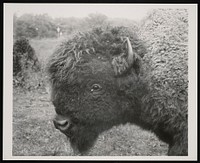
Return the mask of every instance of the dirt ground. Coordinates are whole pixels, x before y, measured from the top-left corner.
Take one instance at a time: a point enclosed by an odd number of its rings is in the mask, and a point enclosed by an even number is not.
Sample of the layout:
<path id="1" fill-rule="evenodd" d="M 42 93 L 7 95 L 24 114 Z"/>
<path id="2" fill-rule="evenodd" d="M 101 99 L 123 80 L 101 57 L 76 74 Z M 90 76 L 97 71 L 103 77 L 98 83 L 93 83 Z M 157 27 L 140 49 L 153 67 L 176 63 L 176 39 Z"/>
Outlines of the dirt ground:
<path id="1" fill-rule="evenodd" d="M 19 89 L 14 89 L 13 98 L 13 155 L 16 156 L 72 156 L 74 155 L 73 151 L 70 146 L 68 139 L 53 126 L 52 119 L 55 113 L 54 108 L 49 99 L 49 95 L 45 89 L 40 89 L 32 91 L 23 91 Z M 154 156 L 167 155 L 167 151 L 168 145 L 158 140 L 158 138 L 152 133 L 144 130 L 134 125 L 127 124 L 125 125 L 117 126 L 101 134 L 95 145 L 88 154 L 90 156 Z"/>

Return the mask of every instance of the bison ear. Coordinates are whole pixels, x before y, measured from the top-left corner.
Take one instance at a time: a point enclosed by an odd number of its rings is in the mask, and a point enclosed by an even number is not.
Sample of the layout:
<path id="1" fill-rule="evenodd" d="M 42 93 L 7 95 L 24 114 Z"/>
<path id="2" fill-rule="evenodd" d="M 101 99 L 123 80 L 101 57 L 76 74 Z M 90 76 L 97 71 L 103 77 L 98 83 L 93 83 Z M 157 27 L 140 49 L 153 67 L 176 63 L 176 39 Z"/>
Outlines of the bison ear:
<path id="1" fill-rule="evenodd" d="M 138 54 L 137 56 L 137 53 L 133 51 L 133 49 L 130 42 L 129 38 L 127 37 L 125 41 L 126 45 L 127 52 L 124 56 L 124 54 L 113 58 L 112 63 L 116 75 L 121 75 L 123 74 L 132 68 L 135 70 L 136 74 L 139 74 L 140 66 L 140 58 Z"/>

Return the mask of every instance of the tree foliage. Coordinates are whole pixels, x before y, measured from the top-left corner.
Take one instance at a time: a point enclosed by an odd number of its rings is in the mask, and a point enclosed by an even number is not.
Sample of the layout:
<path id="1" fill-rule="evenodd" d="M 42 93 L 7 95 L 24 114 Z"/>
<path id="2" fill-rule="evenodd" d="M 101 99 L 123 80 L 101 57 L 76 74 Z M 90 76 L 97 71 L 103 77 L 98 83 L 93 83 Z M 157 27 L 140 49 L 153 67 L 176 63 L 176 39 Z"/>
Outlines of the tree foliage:
<path id="1" fill-rule="evenodd" d="M 92 13 L 87 16 L 88 17 L 82 18 L 70 17 L 52 18 L 46 14 L 39 15 L 25 14 L 19 17 L 17 17 L 15 13 L 14 18 L 14 38 L 19 38 L 23 36 L 27 37 L 28 38 L 36 38 L 34 37 L 44 38 L 57 37 L 58 33 L 57 29 L 59 26 L 61 34 L 68 36 L 78 31 L 82 32 L 98 27 L 102 27 L 110 25 L 115 26 L 125 26 L 134 27 L 134 30 L 136 26 L 137 26 L 135 22 L 131 20 L 117 19 L 111 19 L 109 18 L 105 15 L 98 13 Z"/>
<path id="2" fill-rule="evenodd" d="M 57 35 L 56 27 L 53 21 L 53 19 L 46 14 L 40 15 L 35 15 L 35 16 L 31 14 L 25 14 L 20 17 L 16 17 L 15 15 L 14 24 L 14 35 L 17 40 L 18 38 L 23 37 L 32 38 L 37 37 L 41 38 L 48 37 L 56 37 Z"/>

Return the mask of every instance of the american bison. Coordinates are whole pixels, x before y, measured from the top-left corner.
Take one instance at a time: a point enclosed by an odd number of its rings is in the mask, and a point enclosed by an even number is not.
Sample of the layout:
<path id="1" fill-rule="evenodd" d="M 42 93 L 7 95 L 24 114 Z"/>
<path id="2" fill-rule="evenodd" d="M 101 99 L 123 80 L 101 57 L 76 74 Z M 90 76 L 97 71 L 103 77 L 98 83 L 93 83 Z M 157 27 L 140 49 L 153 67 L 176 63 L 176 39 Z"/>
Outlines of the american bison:
<path id="1" fill-rule="evenodd" d="M 161 140 L 169 144 L 169 148 L 168 155 L 188 155 L 188 134 L 187 111 L 187 94 L 183 93 L 186 90 L 174 92 L 172 96 L 167 90 L 171 88 L 170 84 L 164 78 L 161 87 L 167 86 L 165 90 L 158 90 L 160 83 L 156 83 L 156 73 L 151 73 L 152 69 L 147 62 L 143 61 L 146 52 L 145 47 L 137 36 L 126 28 L 111 27 L 104 29 L 94 29 L 88 32 L 78 34 L 64 42 L 55 50 L 48 63 L 48 72 L 50 77 L 51 89 L 51 99 L 57 113 L 54 119 L 54 126 L 68 137 L 73 148 L 84 154 L 94 145 L 95 141 L 100 133 L 111 128 L 116 125 L 130 123 L 138 125 L 145 129 L 153 131 Z"/>

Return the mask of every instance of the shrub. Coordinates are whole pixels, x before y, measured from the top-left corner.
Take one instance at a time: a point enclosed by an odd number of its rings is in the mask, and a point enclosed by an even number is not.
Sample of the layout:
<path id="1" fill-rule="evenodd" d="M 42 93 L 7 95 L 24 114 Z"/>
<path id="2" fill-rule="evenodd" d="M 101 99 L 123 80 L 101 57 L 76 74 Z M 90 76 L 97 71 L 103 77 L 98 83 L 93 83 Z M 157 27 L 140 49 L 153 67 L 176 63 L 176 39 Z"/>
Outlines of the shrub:
<path id="1" fill-rule="evenodd" d="M 16 85 L 25 86 L 27 81 L 26 80 L 32 76 L 31 73 L 38 72 L 40 69 L 40 64 L 34 50 L 29 43 L 29 40 L 23 37 L 15 41 L 13 48 L 13 69 L 14 85 Z"/>

